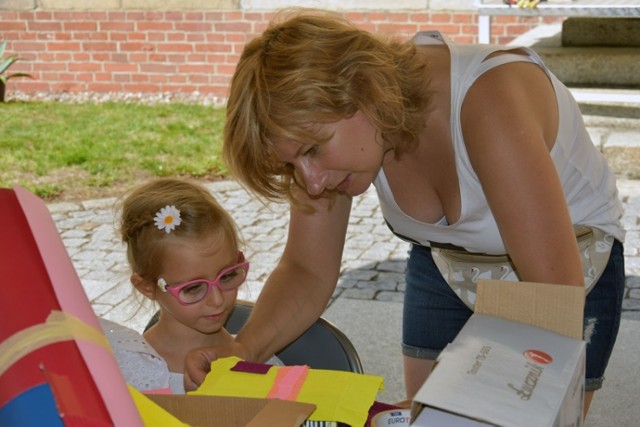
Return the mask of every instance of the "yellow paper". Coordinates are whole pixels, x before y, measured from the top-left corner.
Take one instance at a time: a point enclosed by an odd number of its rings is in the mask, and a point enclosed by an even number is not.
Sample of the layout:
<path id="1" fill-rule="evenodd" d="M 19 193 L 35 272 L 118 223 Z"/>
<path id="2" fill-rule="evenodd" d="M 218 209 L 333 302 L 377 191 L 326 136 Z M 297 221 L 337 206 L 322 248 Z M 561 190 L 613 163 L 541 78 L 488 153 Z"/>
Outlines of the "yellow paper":
<path id="1" fill-rule="evenodd" d="M 344 423 L 354 426 L 361 426 L 365 424 L 368 416 L 368 412 L 375 400 L 378 391 L 382 389 L 383 377 L 340 371 L 309 369 L 305 382 L 295 400 L 299 402 L 315 404 L 317 408 L 308 419 L 319 421 L 335 421 Z M 265 374 L 248 373 L 231 371 L 232 367 L 241 359 L 234 357 L 217 359 L 212 365 L 212 369 L 198 390 L 188 394 L 222 396 L 265 398 L 274 384 L 279 367 L 274 366 Z"/>
<path id="2" fill-rule="evenodd" d="M 194 391 L 187 394 L 217 396 L 247 397 L 256 398 L 265 398 L 273 385 L 277 371 L 274 366 L 265 374 L 261 374 L 231 371 L 231 369 L 242 359 L 235 357 L 220 358 L 211 363 L 211 370 L 200 387 Z"/>
<path id="3" fill-rule="evenodd" d="M 152 427 L 162 426 L 165 427 L 189 427 L 189 425 L 182 422 L 171 414 L 131 386 L 129 385 L 128 387 L 137 408 L 145 426 Z"/>
<path id="4" fill-rule="evenodd" d="M 378 391 L 382 389 L 383 383 L 383 377 L 341 371 L 310 369 L 307 378 L 296 400 L 305 403 L 312 403 L 318 406 L 308 419 L 318 421 L 335 421 L 345 423 L 354 426 L 364 426 L 368 416 L 368 412 L 375 400 Z"/>

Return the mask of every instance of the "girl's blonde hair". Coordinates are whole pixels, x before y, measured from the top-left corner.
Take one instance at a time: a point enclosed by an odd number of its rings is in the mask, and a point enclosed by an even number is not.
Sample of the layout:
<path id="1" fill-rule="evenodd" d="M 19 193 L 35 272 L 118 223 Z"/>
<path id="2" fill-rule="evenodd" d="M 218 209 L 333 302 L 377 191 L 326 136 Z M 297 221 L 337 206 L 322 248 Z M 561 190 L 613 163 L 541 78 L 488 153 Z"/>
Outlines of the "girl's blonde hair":
<path id="1" fill-rule="evenodd" d="M 295 141 L 305 143 L 322 143 L 327 136 L 314 134 L 314 125 L 329 123 L 352 117 L 358 111 L 362 111 L 376 128 L 386 149 L 394 149 L 396 158 L 416 145 L 419 133 L 424 129 L 427 94 L 428 66 L 419 56 L 413 43 L 382 39 L 358 28 L 337 14 L 331 12 L 304 9 L 292 11 L 282 23 L 272 22 L 263 34 L 246 44 L 232 80 L 224 132 L 223 156 L 232 173 L 252 191 L 270 200 L 294 199 L 292 193 L 296 180 L 292 166 L 279 162 L 273 150 L 277 141 Z"/>
<path id="2" fill-rule="evenodd" d="M 145 280 L 156 281 L 159 274 L 166 248 L 172 243 L 195 239 L 214 239 L 222 244 L 232 245 L 237 252 L 240 243 L 236 224 L 226 210 L 218 203 L 210 192 L 199 184 L 173 178 L 161 178 L 136 187 L 123 197 L 119 227 L 122 240 L 127 245 L 127 258 L 133 272 Z M 181 223 L 169 233 L 159 229 L 154 223 L 154 219 L 159 211 L 168 205 L 173 205 L 180 211 Z"/>

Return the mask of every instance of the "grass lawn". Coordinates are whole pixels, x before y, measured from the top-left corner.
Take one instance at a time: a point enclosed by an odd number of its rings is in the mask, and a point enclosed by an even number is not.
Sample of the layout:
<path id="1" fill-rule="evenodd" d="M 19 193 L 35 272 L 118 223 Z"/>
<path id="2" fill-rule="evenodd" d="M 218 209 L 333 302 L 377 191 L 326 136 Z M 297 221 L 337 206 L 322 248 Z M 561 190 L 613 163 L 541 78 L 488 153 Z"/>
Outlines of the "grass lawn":
<path id="1" fill-rule="evenodd" d="M 212 181 L 225 176 L 226 172 L 220 157 L 225 110 L 209 106 L 176 103 L 147 105 L 136 103 L 99 103 L 9 102 L 0 104 L 0 187 L 10 187 L 16 184 L 23 186 L 48 201 L 71 200 L 118 195 L 135 183 L 155 176 L 180 176 Z"/>

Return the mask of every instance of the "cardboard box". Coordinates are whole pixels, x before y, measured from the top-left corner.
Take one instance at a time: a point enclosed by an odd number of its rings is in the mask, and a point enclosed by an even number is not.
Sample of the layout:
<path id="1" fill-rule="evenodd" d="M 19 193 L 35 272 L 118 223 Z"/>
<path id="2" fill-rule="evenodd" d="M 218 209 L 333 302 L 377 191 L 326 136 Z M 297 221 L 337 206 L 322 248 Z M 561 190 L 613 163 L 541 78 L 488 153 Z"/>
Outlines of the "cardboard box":
<path id="1" fill-rule="evenodd" d="M 273 399 L 203 396 L 173 395 L 147 395 L 147 397 L 186 424 L 196 427 L 246 427 L 276 426 L 291 427 L 298 427 L 302 425 L 315 408 L 315 405 L 304 403 Z"/>
<path id="2" fill-rule="evenodd" d="M 486 426 L 490 425 L 526 427 L 557 426 L 581 426 L 584 394 L 585 344 L 581 339 L 584 289 L 566 286 L 519 282 L 485 281 L 479 285 L 476 312 L 465 325 L 456 338 L 442 353 L 432 374 L 415 396 L 412 411 L 412 426 Z"/>

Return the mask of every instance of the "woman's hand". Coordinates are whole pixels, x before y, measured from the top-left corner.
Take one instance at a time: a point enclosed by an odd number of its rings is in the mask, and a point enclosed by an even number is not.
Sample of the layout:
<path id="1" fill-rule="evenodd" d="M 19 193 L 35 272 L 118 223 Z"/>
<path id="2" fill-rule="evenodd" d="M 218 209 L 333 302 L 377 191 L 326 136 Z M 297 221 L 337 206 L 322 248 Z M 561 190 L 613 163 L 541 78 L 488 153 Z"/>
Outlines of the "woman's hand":
<path id="1" fill-rule="evenodd" d="M 234 343 L 230 345 L 197 348 L 190 351 L 185 358 L 184 377 L 184 385 L 185 391 L 191 391 L 195 390 L 203 383 L 206 376 L 211 371 L 211 363 L 219 358 L 234 356 L 240 357 L 241 359 L 246 360 L 246 349 L 239 343 Z"/>

